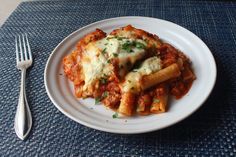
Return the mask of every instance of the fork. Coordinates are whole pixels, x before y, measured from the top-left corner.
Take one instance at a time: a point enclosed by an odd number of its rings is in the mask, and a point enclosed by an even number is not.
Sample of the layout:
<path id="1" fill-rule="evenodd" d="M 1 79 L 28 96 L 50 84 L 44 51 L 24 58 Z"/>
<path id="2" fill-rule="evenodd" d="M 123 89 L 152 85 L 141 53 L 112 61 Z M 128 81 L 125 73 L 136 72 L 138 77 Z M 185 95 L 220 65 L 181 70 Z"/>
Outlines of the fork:
<path id="1" fill-rule="evenodd" d="M 16 56 L 16 60 L 17 66 L 16 66 L 20 71 L 21 69 L 21 82 L 20 91 L 17 109 L 15 117 L 14 127 L 17 135 L 21 140 L 24 140 L 26 138 L 30 131 L 32 126 L 32 118 L 29 106 L 28 105 L 25 89 L 25 83 L 26 73 L 26 69 L 31 66 L 33 61 L 30 47 L 28 39 L 27 34 L 23 35 L 23 33 L 21 36 L 19 35 L 15 37 Z"/>

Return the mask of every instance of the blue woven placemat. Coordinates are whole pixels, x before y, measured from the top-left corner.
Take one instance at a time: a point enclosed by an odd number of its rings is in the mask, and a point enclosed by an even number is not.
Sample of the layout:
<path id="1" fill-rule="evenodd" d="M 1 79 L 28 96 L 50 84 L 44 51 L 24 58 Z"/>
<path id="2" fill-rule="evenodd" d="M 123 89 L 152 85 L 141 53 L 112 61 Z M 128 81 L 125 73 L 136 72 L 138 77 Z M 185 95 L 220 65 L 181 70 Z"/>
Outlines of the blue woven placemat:
<path id="1" fill-rule="evenodd" d="M 174 1 L 166 0 L 160 1 L 150 0 L 136 1 L 128 0 L 124 1 L 110 0 L 100 0 L 92 1 L 81 0 L 79 1 L 55 1 L 25 2 L 20 5 L 0 29 L 0 149 L 0 156 L 66 156 L 145 156 L 236 156 L 236 3 L 227 1 L 223 2 L 215 1 Z M 65 37 L 75 30 L 92 22 L 108 18 L 128 15 L 135 15 L 155 17 L 171 21 L 185 27 L 200 37 L 210 48 L 216 60 L 218 69 L 218 75 L 216 85 L 210 97 L 198 111 L 185 120 L 171 127 L 158 131 L 150 133 L 135 135 L 122 135 L 106 133 L 88 128 L 76 123 L 65 116 L 56 109 L 49 99 L 44 88 L 43 74 L 46 61 L 55 46 Z M 32 113 L 34 123 L 29 137 L 25 142 L 18 139 L 14 132 L 13 123 L 18 98 L 20 74 L 15 67 L 14 35 L 27 32 L 29 36 L 32 50 L 34 57 L 34 66 L 28 71 L 27 90 L 28 99 Z"/>

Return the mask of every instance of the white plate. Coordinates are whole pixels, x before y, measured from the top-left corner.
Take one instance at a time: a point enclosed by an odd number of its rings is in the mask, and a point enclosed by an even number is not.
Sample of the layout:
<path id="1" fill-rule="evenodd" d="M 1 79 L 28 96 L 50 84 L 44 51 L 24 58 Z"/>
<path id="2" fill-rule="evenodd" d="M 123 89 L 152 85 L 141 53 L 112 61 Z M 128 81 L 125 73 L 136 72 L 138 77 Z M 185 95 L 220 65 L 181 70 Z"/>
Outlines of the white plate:
<path id="1" fill-rule="evenodd" d="M 119 17 L 100 21 L 86 26 L 74 32 L 67 37 L 54 49 L 47 62 L 44 75 L 46 90 L 51 100 L 58 109 L 67 116 L 77 122 L 86 126 L 96 129 L 108 132 L 130 134 L 147 132 L 161 129 L 174 124 L 186 118 L 199 108 L 207 98 L 212 90 L 216 79 L 216 67 L 214 59 L 210 51 L 201 39 L 186 29 L 174 23 L 158 19 L 146 17 Z M 62 60 L 64 56 L 70 53 L 75 46 L 77 41 L 86 34 L 93 31 L 97 28 L 99 28 L 108 33 L 114 29 L 124 26 L 130 24 L 136 27 L 158 35 L 162 39 L 168 42 L 186 54 L 191 60 L 193 64 L 193 68 L 197 77 L 188 93 L 181 100 L 172 100 L 169 103 L 169 108 L 168 112 L 161 114 L 145 116 L 128 117 L 124 117 L 116 119 L 111 118 L 114 112 L 106 108 L 102 105 L 94 105 L 94 100 L 90 99 L 80 100 L 74 97 L 74 92 L 72 84 L 63 74 L 62 64 Z"/>

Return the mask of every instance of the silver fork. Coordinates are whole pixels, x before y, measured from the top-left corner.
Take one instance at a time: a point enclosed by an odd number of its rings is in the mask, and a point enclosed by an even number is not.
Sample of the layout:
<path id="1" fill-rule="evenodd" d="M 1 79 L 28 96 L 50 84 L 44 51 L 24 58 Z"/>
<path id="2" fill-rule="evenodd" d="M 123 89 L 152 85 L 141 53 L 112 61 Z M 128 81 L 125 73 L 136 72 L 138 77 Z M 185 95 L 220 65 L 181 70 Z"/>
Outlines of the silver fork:
<path id="1" fill-rule="evenodd" d="M 17 109 L 15 117 L 15 121 L 14 125 L 15 131 L 18 137 L 23 140 L 26 138 L 30 131 L 32 126 L 32 118 L 30 110 L 28 104 L 25 89 L 25 85 L 26 69 L 31 66 L 33 61 L 30 47 L 27 35 L 26 33 L 25 35 L 19 36 L 15 38 L 16 54 L 16 58 L 17 66 L 16 66 L 20 71 L 21 69 L 21 82 L 20 91 Z"/>

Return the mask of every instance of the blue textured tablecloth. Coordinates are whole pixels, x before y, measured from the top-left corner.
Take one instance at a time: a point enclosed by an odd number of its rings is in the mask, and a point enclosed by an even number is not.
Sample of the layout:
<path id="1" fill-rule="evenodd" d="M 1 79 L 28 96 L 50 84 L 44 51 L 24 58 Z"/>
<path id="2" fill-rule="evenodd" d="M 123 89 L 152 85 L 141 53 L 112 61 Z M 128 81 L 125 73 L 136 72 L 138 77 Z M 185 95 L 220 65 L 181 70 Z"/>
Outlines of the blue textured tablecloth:
<path id="1" fill-rule="evenodd" d="M 62 156 L 66 157 L 73 156 L 162 156 L 236 156 L 236 3 L 228 1 L 223 2 L 217 1 L 172 1 L 168 0 L 158 1 L 150 0 L 136 1 L 128 0 L 124 1 L 108 0 L 100 0 L 92 1 L 81 0 L 79 1 L 53 1 L 27 2 L 21 3 L 0 29 L 0 156 Z M 60 41 L 72 32 L 83 26 L 96 21 L 112 17 L 125 16 L 128 15 L 135 15 L 155 17 L 171 21 L 180 25 L 188 29 L 200 37 L 210 48 L 217 62 L 218 74 L 216 85 L 210 97 L 200 109 L 187 119 L 171 127 L 158 131 L 150 133 L 135 135 L 123 135 L 106 133 L 85 127 L 71 120 L 58 111 L 49 99 L 46 93 L 44 85 L 43 76 L 46 61 L 54 48 Z M 13 126 L 15 113 L 18 99 L 20 74 L 15 67 L 15 58 L 14 35 L 27 32 L 29 36 L 32 50 L 34 57 L 34 66 L 28 70 L 27 91 L 28 100 L 33 116 L 33 125 L 32 130 L 27 140 L 23 141 L 19 140 L 15 134 Z"/>

